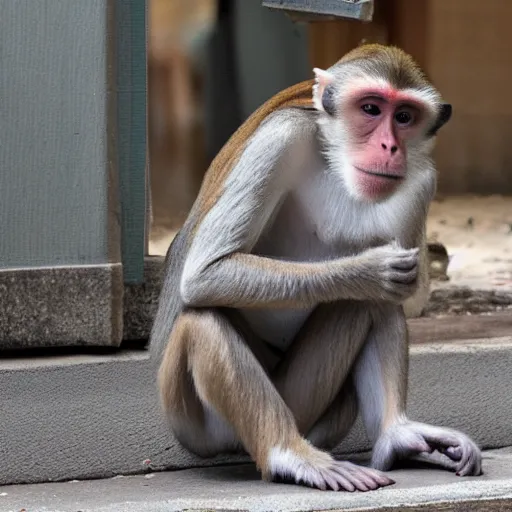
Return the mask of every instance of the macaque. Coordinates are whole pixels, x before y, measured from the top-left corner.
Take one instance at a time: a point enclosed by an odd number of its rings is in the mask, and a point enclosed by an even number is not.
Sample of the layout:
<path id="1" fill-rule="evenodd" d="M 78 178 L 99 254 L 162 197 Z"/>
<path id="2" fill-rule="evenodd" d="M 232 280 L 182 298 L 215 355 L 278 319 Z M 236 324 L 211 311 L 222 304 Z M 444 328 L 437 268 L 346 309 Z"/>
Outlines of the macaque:
<path id="1" fill-rule="evenodd" d="M 315 79 L 288 88 L 265 103 L 236 132 L 211 164 L 191 213 L 167 252 L 165 280 L 151 336 L 151 359 L 159 366 L 158 379 L 161 400 L 173 433 L 183 446 L 202 457 L 243 449 L 253 458 L 264 480 L 292 482 L 325 490 L 367 491 L 394 483 L 386 473 L 401 460 L 420 457 L 454 471 L 459 475 L 478 475 L 481 471 L 481 453 L 473 441 L 461 432 L 412 421 L 406 414 L 408 359 L 408 335 L 404 308 L 429 286 L 425 234 L 426 214 L 436 186 L 436 171 L 430 156 L 437 131 L 449 120 L 452 112 L 409 55 L 399 49 L 380 45 L 367 45 L 356 48 L 327 70 L 314 69 Z M 330 452 L 349 432 L 359 412 L 373 446 L 371 468 L 336 459 Z M 418 312 L 422 307 L 413 305 L 409 310 Z"/>

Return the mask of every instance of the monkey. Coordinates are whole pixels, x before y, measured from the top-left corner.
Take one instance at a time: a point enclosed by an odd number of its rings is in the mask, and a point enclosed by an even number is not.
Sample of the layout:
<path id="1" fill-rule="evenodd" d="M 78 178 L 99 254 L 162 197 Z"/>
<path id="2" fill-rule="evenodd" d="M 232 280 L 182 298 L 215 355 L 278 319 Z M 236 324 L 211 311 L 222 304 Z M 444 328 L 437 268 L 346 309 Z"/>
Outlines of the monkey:
<path id="1" fill-rule="evenodd" d="M 314 78 L 286 89 L 266 102 L 243 123 L 211 163 L 189 216 L 170 246 L 165 259 L 165 276 L 149 341 L 150 356 L 156 372 L 160 398 L 170 429 L 183 447 L 202 457 L 241 451 L 252 457 L 264 481 L 294 483 L 323 490 L 368 491 L 395 483 L 387 472 L 404 459 L 420 457 L 463 476 L 481 474 L 481 452 L 475 442 L 462 432 L 413 421 L 406 414 L 408 361 L 407 302 L 410 315 L 419 313 L 429 278 L 425 235 L 426 215 L 436 187 L 436 170 L 431 156 L 438 130 L 451 118 L 451 109 L 409 54 L 394 46 L 365 45 L 353 49 L 327 70 L 314 69 Z M 359 413 L 373 449 L 369 466 L 355 464 L 331 454 L 352 427 Z"/>

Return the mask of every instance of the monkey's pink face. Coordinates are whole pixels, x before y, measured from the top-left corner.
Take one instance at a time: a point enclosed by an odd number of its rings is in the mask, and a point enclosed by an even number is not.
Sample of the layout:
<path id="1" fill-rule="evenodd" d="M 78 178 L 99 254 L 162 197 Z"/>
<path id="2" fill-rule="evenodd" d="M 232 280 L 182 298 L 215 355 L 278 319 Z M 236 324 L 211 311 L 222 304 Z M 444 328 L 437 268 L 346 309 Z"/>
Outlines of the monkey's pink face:
<path id="1" fill-rule="evenodd" d="M 351 181 L 358 194 L 369 200 L 379 200 L 391 195 L 406 178 L 407 168 L 407 143 L 419 135 L 429 118 L 427 106 L 414 97 L 390 87 L 361 90 L 350 96 L 346 106 L 346 110 L 351 142 L 350 158 L 355 174 Z"/>

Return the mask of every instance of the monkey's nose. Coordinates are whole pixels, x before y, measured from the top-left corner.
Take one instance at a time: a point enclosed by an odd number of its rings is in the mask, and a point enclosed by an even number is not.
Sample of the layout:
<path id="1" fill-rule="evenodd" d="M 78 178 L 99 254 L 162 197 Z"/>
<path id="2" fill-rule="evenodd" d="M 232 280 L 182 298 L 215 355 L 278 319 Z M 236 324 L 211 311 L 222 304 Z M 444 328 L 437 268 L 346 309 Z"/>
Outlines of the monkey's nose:
<path id="1" fill-rule="evenodd" d="M 390 148 L 390 149 L 391 154 L 395 154 L 398 149 L 399 148 L 395 145 L 392 145 Z M 384 143 L 381 143 L 382 148 L 385 150 L 387 150 L 388 146 Z"/>

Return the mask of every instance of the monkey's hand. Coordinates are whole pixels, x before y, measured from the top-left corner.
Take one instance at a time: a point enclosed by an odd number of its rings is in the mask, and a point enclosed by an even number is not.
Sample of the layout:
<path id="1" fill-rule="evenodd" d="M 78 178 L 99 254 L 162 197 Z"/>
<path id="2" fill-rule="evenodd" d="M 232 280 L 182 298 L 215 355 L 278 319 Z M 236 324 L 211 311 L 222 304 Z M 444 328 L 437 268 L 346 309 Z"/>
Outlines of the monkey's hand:
<path id="1" fill-rule="evenodd" d="M 361 288 L 362 300 L 368 299 L 389 301 L 395 303 L 401 303 L 414 294 L 418 287 L 419 248 L 403 249 L 395 243 L 369 249 L 360 254 L 358 261 L 358 275 L 362 281 Z"/>
<path id="2" fill-rule="evenodd" d="M 455 430 L 433 426 L 416 422 L 406 421 L 391 426 L 379 437 L 373 449 L 372 464 L 374 468 L 387 471 L 400 459 L 413 459 L 426 461 L 456 472 L 457 476 L 477 476 L 481 474 L 482 457 L 481 452 L 474 442 L 466 435 Z"/>

